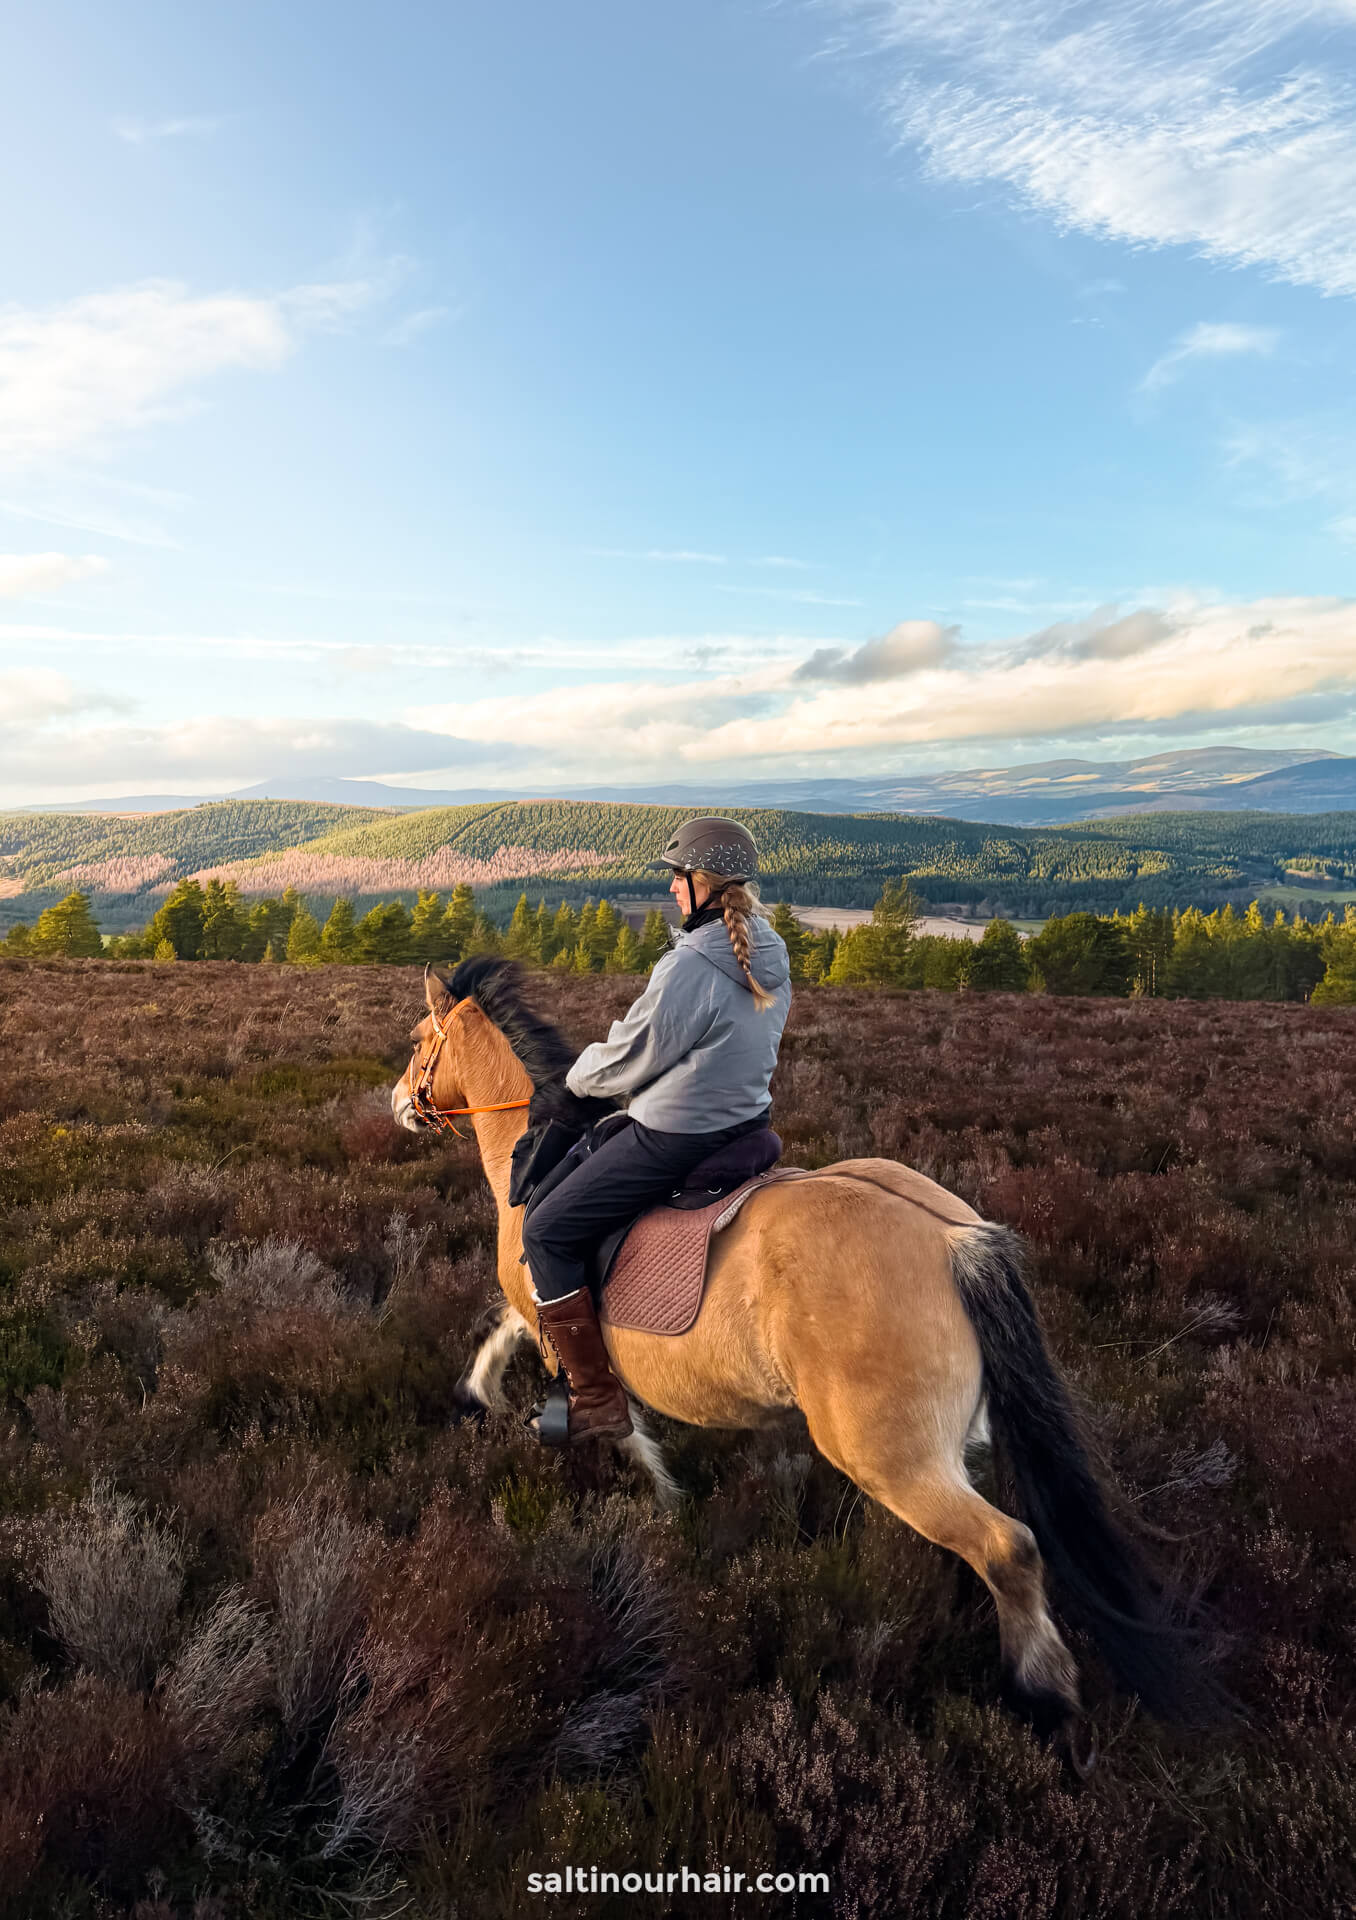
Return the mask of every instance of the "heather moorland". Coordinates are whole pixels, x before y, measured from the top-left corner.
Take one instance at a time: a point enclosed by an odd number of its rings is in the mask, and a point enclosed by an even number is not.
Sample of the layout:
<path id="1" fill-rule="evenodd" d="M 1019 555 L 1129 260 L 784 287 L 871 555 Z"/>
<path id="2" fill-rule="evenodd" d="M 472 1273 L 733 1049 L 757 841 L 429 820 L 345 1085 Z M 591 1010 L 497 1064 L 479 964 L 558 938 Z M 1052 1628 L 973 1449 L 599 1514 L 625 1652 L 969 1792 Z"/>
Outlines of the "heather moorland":
<path id="1" fill-rule="evenodd" d="M 832 1893 L 739 1902 L 771 1912 L 973 1920 L 1236 1920 L 1346 1912 L 1356 1896 L 1356 1531 L 1349 1486 L 1356 1441 L 1356 1016 L 1339 1006 L 799 988 L 773 1095 L 792 1164 L 878 1153 L 906 1160 L 1028 1236 L 1033 1292 L 1127 1507 L 1210 1614 L 1209 1657 L 1239 1709 L 1207 1729 L 1155 1725 L 1087 1670 L 1104 1757 L 1084 1786 L 997 1705 L 998 1662 L 990 1598 L 969 1571 L 908 1532 L 811 1453 L 802 1425 L 755 1437 L 662 1429 L 686 1501 L 667 1515 L 618 1455 L 546 1455 L 519 1425 L 539 1381 L 530 1354 L 513 1363 L 509 1412 L 456 1426 L 452 1390 L 494 1286 L 492 1206 L 470 1143 L 419 1140 L 394 1128 L 387 1099 L 421 1001 L 417 968 L 0 960 L 0 1899 L 12 1914 L 222 1920 L 341 1914 L 468 1916 L 698 1912 L 692 1896 L 532 1897 L 526 1875 L 582 1864 L 611 1870 L 823 1867 Z M 534 1000 L 581 1045 L 630 1000 L 633 979 L 557 972 L 532 977 Z"/>

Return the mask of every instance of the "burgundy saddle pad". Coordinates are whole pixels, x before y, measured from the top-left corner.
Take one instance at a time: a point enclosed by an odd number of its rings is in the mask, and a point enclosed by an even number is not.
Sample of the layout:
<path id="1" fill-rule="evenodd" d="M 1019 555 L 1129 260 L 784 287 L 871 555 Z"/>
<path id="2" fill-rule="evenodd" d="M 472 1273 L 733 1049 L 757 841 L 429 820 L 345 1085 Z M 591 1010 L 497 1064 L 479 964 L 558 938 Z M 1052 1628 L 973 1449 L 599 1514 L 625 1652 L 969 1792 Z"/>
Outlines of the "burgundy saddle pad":
<path id="1" fill-rule="evenodd" d="M 600 1318 L 614 1328 L 677 1335 L 690 1329 L 697 1317 L 703 1296 L 711 1235 L 731 1222 L 749 1196 L 762 1187 L 788 1179 L 811 1177 L 806 1169 L 778 1168 L 752 1179 L 703 1208 L 656 1207 L 641 1216 L 631 1228 L 613 1260 L 600 1298 Z"/>

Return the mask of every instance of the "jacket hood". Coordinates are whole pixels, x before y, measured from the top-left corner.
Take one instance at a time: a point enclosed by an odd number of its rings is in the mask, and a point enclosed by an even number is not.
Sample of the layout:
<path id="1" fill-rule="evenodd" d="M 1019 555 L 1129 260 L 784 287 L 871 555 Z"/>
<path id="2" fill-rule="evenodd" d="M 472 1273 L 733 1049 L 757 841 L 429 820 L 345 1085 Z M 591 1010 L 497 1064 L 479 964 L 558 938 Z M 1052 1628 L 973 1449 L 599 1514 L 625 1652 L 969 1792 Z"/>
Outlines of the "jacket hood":
<path id="1" fill-rule="evenodd" d="M 789 959 L 784 942 L 767 921 L 756 914 L 750 917 L 750 962 L 753 973 L 763 987 L 774 992 L 788 982 L 790 976 Z M 747 987 L 743 970 L 735 956 L 723 921 L 713 921 L 689 934 L 678 934 L 678 945 L 694 948 L 731 979 Z"/>

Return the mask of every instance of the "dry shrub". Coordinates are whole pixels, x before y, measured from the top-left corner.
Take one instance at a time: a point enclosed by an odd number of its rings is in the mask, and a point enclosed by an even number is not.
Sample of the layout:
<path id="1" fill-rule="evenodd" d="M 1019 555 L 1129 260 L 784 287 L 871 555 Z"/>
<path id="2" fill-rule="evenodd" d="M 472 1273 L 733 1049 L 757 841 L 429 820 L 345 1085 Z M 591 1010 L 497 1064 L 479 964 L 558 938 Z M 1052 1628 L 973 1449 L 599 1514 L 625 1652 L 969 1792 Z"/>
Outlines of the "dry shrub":
<path id="1" fill-rule="evenodd" d="M 300 1739 L 332 1715 L 364 1613 L 364 1579 L 375 1550 L 371 1530 L 355 1528 L 345 1514 L 336 1494 L 312 1483 L 287 1502 L 268 1508 L 255 1530 L 253 1549 L 257 1584 L 268 1599 L 273 1618 L 272 1653 L 279 1710 L 291 1737 Z"/>
<path id="2" fill-rule="evenodd" d="M 36 1583 L 48 1601 L 52 1630 L 79 1662 L 105 1680 L 130 1689 L 147 1685 L 166 1646 L 183 1585 L 182 1549 L 176 1537 L 149 1517 L 139 1501 L 97 1478 L 85 1499 L 56 1526 L 41 1555 Z"/>
<path id="3" fill-rule="evenodd" d="M 180 1806 L 195 1806 L 204 1790 L 237 1762 L 241 1738 L 271 1690 L 270 1623 L 262 1610 L 238 1587 L 226 1587 L 184 1637 L 172 1666 L 160 1676 L 156 1694 L 179 1742 L 180 1760 L 175 1779 L 175 1792 Z"/>
<path id="4" fill-rule="evenodd" d="M 289 1307 L 303 1307 L 330 1318 L 351 1309 L 352 1304 L 327 1266 L 311 1251 L 296 1240 L 271 1235 L 258 1244 L 240 1247 L 217 1242 L 208 1251 L 208 1265 L 224 1303 L 265 1310 Z"/>
<path id="5" fill-rule="evenodd" d="M 406 1847 L 428 1826 L 445 1823 L 486 1787 L 492 1769 L 501 1774 L 523 1760 L 540 1714 L 534 1701 L 549 1618 L 541 1608 L 518 1609 L 509 1588 L 509 1553 L 441 1494 L 431 1503 L 413 1540 L 389 1551 L 369 1576 L 367 1627 L 347 1666 L 340 1711 L 325 1750 L 339 1781 L 340 1801 L 324 1849 L 326 1855 Z"/>

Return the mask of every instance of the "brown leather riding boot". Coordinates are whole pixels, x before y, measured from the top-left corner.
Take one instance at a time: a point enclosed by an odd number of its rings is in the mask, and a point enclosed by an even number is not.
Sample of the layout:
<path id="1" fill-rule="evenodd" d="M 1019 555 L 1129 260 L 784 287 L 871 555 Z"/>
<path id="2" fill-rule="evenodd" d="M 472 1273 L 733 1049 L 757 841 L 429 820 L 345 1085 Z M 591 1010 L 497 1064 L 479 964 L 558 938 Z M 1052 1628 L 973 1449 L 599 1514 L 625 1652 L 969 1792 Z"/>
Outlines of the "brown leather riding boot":
<path id="1" fill-rule="evenodd" d="M 569 1389 L 569 1442 L 592 1437 L 621 1438 L 633 1431 L 625 1391 L 612 1371 L 590 1291 L 582 1287 L 564 1298 L 537 1303 L 538 1325 L 554 1347 Z"/>

